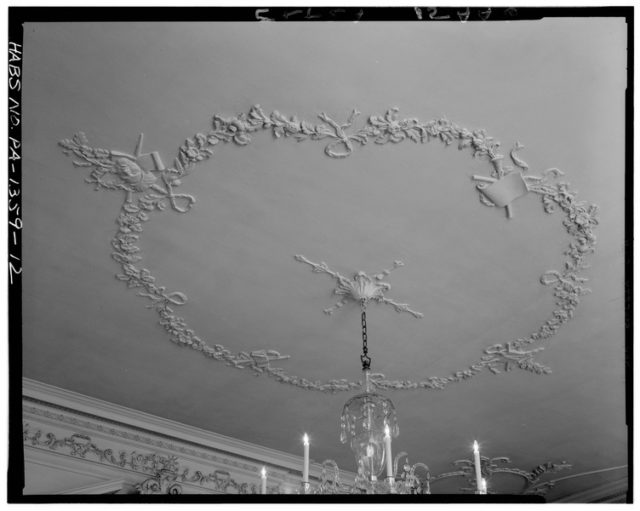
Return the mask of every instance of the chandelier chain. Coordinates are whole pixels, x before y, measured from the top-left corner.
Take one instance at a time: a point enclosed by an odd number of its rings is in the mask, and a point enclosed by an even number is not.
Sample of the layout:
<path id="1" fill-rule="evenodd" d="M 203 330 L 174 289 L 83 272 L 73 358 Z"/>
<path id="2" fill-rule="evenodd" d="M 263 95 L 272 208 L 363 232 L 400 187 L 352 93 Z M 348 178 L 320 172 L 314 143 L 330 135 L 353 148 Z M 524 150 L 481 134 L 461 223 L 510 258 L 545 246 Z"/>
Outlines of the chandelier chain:
<path id="1" fill-rule="evenodd" d="M 362 337 L 362 354 L 360 357 L 362 363 L 362 367 L 363 371 L 369 370 L 371 365 L 371 359 L 368 355 L 367 335 L 366 312 L 366 303 L 364 300 L 361 302 L 362 310 L 361 315 Z"/>

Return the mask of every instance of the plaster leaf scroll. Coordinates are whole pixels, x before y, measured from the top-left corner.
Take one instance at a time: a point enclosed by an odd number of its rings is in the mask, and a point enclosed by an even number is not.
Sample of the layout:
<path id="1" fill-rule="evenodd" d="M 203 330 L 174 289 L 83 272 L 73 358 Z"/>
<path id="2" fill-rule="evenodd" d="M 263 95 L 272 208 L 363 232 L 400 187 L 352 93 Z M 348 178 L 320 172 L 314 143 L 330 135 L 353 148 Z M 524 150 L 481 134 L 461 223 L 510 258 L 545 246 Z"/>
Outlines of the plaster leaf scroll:
<path id="1" fill-rule="evenodd" d="M 331 270 L 324 262 L 314 263 L 301 254 L 293 257 L 298 261 L 309 265 L 313 268 L 313 272 L 328 274 L 338 282 L 333 293 L 341 297 L 339 301 L 331 307 L 324 310 L 325 314 L 331 314 L 336 310 L 340 308 L 350 300 L 364 304 L 370 301 L 391 305 L 397 312 L 406 312 L 417 318 L 422 318 L 423 314 L 410 309 L 408 304 L 399 303 L 384 296 L 385 292 L 391 289 L 391 285 L 382 280 L 394 270 L 404 265 L 403 261 L 395 261 L 392 269 L 382 271 L 372 276 L 360 271 L 354 274 L 353 279 L 348 279 L 336 271 Z"/>
<path id="2" fill-rule="evenodd" d="M 162 470 L 158 472 L 152 477 L 136 485 L 136 488 L 140 494 L 183 494 L 183 488 L 180 483 L 185 483 L 198 484 L 226 494 L 253 494 L 257 493 L 257 485 L 245 482 L 240 483 L 233 479 L 232 474 L 225 470 L 216 470 L 212 473 L 206 474 L 198 470 L 194 471 L 191 475 L 189 468 L 184 468 L 181 473 L 177 466 L 175 470 Z M 280 485 L 269 485 L 266 492 L 269 494 L 280 493 Z"/>
<path id="3" fill-rule="evenodd" d="M 480 460 L 481 474 L 488 482 L 488 494 L 500 493 L 491 485 L 491 477 L 496 474 L 508 474 L 520 478 L 524 484 L 524 488 L 519 492 L 524 495 L 537 495 L 544 496 L 550 488 L 554 485 L 553 481 L 542 482 L 541 479 L 545 473 L 552 473 L 573 468 L 570 464 L 564 461 L 557 463 L 547 462 L 538 466 L 530 471 L 524 470 L 509 465 L 513 462 L 505 456 L 489 458 L 481 455 Z M 475 479 L 474 461 L 467 459 L 453 461 L 456 470 L 431 477 L 432 484 L 442 480 L 461 477 L 466 479 L 467 485 L 459 489 L 464 493 L 474 493 L 477 486 Z"/>
<path id="4" fill-rule="evenodd" d="M 246 147 L 258 132 L 270 132 L 275 140 L 325 141 L 324 153 L 331 158 L 345 158 L 371 141 L 377 145 L 398 144 L 408 141 L 423 144 L 435 140 L 470 152 L 471 156 L 488 161 L 489 175 L 473 175 L 483 205 L 506 208 L 508 218 L 513 218 L 513 202 L 526 194 L 536 194 L 541 199 L 544 213 L 559 212 L 570 239 L 561 268 L 550 269 L 541 276 L 540 283 L 552 289 L 555 307 L 533 332 L 486 347 L 480 359 L 446 376 L 424 375 L 418 380 L 402 379 L 393 380 L 379 373 L 372 381 L 377 388 L 402 390 L 421 389 L 443 390 L 451 383 L 465 381 L 486 370 L 496 373 L 518 368 L 539 374 L 547 374 L 552 370 L 534 359 L 543 348 L 529 346 L 552 338 L 563 324 L 572 319 L 582 297 L 591 291 L 583 285 L 587 280 L 582 273 L 588 266 L 587 257 L 595 252 L 596 240 L 594 230 L 598 222 L 598 206 L 578 199 L 568 183 L 557 180 L 565 174 L 556 168 L 529 174 L 529 166 L 518 153 L 525 147 L 518 141 L 508 153 L 515 167 L 503 165 L 504 155 L 499 153 L 500 143 L 481 129 L 470 130 L 443 118 L 423 122 L 416 118 L 400 118 L 398 108 L 391 108 L 381 115 L 371 115 L 359 126 L 355 124 L 360 113 L 354 108 L 342 124 L 325 113 L 319 113 L 320 123 L 314 123 L 275 111 L 268 114 L 257 104 L 247 112 L 232 116 L 213 115 L 212 128 L 184 140 L 170 166 L 165 166 L 158 151 L 143 153 L 141 135 L 132 154 L 118 151 L 91 147 L 82 132 L 60 142 L 64 153 L 73 157 L 75 166 L 90 169 L 87 181 L 99 189 L 122 192 L 124 200 L 117 218 L 118 230 L 112 241 L 114 260 L 120 264 L 121 272 L 116 277 L 147 300 L 149 308 L 155 310 L 171 341 L 201 352 L 206 356 L 239 369 L 247 369 L 255 374 L 266 374 L 280 382 L 300 388 L 325 392 L 349 391 L 360 388 L 363 382 L 344 379 L 312 380 L 289 373 L 271 363 L 290 358 L 272 349 L 236 353 L 219 343 L 206 343 L 173 309 L 187 304 L 187 295 L 179 291 L 170 291 L 160 285 L 150 270 L 138 265 L 143 259 L 139 243 L 145 222 L 162 211 L 188 212 L 195 203 L 195 197 L 173 191 L 196 166 L 208 160 L 224 145 Z M 385 280 L 391 270 L 372 275 L 360 271 L 352 278 L 344 277 L 323 263 L 315 263 L 297 255 L 296 260 L 312 266 L 314 272 L 325 273 L 336 280 L 335 294 L 341 298 L 324 312 L 330 315 L 350 300 L 372 300 L 419 318 L 422 314 L 386 296 L 390 286 Z M 402 265 L 397 261 L 392 269 Z"/>
<path id="5" fill-rule="evenodd" d="M 167 470 L 161 470 L 153 477 L 147 479 L 142 482 L 135 485 L 136 491 L 140 494 L 167 494 L 174 495 L 183 493 L 182 486 L 176 482 L 176 476 L 175 472 Z"/>

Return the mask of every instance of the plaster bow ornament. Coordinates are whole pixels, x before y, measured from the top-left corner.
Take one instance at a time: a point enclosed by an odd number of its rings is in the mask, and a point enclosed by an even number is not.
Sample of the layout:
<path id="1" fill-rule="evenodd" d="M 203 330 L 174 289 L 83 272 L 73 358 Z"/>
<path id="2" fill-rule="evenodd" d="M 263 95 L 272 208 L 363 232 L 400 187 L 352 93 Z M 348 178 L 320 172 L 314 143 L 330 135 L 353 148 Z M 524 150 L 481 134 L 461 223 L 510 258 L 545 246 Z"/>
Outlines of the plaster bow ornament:
<path id="1" fill-rule="evenodd" d="M 181 184 L 178 170 L 165 167 L 158 152 L 142 153 L 142 147 L 144 135 L 140 133 L 133 155 L 119 151 L 90 147 L 85 134 L 81 132 L 73 136 L 72 140 L 66 139 L 58 143 L 64 148 L 66 154 L 78 156 L 82 161 L 74 160 L 73 164 L 78 167 L 90 167 L 92 171 L 86 182 L 95 183 L 97 189 L 122 190 L 126 192 L 126 202 L 131 203 L 135 194 L 144 193 L 147 201 L 151 202 L 160 209 L 164 209 L 164 199 L 168 199 L 172 208 L 181 213 L 189 211 L 195 202 L 195 198 L 190 195 L 173 193 L 173 187 Z"/>

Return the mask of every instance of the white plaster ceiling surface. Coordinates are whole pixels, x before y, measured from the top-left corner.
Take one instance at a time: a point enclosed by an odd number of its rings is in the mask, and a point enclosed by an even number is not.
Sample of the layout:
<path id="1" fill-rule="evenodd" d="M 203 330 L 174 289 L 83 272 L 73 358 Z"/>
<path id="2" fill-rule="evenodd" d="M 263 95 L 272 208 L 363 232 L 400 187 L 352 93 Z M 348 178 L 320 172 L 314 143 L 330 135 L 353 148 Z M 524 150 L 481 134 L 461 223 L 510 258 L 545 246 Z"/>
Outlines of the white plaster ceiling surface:
<path id="1" fill-rule="evenodd" d="M 528 164 L 526 175 L 538 176 L 551 167 L 562 170 L 571 192 L 600 208 L 596 250 L 580 275 L 590 278 L 573 316 L 553 337 L 525 346 L 551 373 L 542 375 L 517 367 L 494 375 L 486 366 L 467 380 L 449 382 L 444 389 L 387 390 L 398 411 L 401 432 L 394 446 L 427 463 L 434 474 L 451 470 L 451 461 L 468 456 L 471 442 L 477 438 L 487 456 L 510 456 L 515 466 L 528 470 L 547 461 L 572 463 L 574 474 L 626 464 L 624 316 L 624 111 L 626 27 L 622 19 L 584 18 L 483 24 L 359 23 L 29 23 L 25 25 L 24 100 L 24 376 L 282 451 L 298 454 L 303 431 L 312 437 L 312 459 L 333 458 L 348 471 L 354 468 L 351 453 L 338 441 L 338 417 L 343 403 L 357 391 L 329 393 L 303 389 L 247 369 L 237 369 L 170 340 L 149 300 L 115 277 L 123 267 L 111 258 L 125 191 L 99 189 L 85 181 L 92 169 L 74 166 L 57 142 L 83 130 L 90 146 L 133 154 L 140 133 L 144 133 L 143 153 L 156 151 L 169 168 L 187 138 L 210 131 L 214 114 L 230 119 L 260 103 L 267 116 L 276 111 L 318 127 L 322 112 L 343 126 L 354 108 L 361 112 L 347 132 L 354 133 L 396 106 L 398 119 L 415 118 L 422 124 L 444 117 L 471 131 L 481 129 L 500 142 L 505 166 L 515 164 L 508 155 L 518 140 L 525 146 L 513 154 Z M 472 149 L 438 141 L 354 144 L 347 158 L 331 158 L 324 150 L 334 139 L 296 141 L 265 128 L 251 134 L 251 143 L 221 142 L 174 185 L 173 192 L 196 198 L 186 214 L 171 208 L 151 212 L 135 245 L 140 248 L 140 262 L 172 298 L 188 297 L 185 305 L 170 305 L 207 346 L 222 345 L 233 353 L 272 349 L 289 358 L 271 364 L 310 381 L 360 380 L 360 321 L 358 305 L 350 303 L 328 316 L 322 312 L 336 302 L 335 280 L 294 259 L 297 253 L 349 277 L 361 270 L 373 275 L 401 259 L 406 265 L 389 274 L 387 296 L 425 315 L 420 319 L 374 302 L 368 308 L 369 346 L 373 370 L 392 380 L 419 382 L 434 377 L 446 378 L 482 360 L 487 348 L 535 333 L 556 308 L 553 287 L 539 283 L 547 271 L 563 271 L 571 239 L 560 212 L 545 214 L 539 194 L 531 192 L 513 202 L 511 220 L 502 208 L 482 205 L 473 175 L 491 176 L 493 167 L 486 157 L 472 158 Z M 584 488 L 585 479 L 576 478 L 548 494 L 552 497 Z"/>

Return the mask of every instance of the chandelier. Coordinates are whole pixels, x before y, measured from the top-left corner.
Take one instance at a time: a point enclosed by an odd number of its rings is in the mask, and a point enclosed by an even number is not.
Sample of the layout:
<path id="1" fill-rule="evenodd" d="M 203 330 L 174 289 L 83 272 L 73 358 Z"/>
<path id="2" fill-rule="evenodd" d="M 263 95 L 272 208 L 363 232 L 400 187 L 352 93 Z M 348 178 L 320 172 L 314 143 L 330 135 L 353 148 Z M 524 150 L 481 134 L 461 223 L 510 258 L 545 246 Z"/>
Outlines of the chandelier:
<path id="1" fill-rule="evenodd" d="M 489 458 L 481 456 L 478 442 L 474 441 L 472 449 L 473 459 L 461 459 L 454 462 L 457 470 L 433 476 L 428 466 L 420 462 L 410 465 L 407 452 L 398 452 L 394 458 L 392 454 L 392 438 L 398 438 L 399 430 L 395 407 L 389 398 L 375 391 L 371 378 L 371 358 L 369 354 L 366 315 L 368 302 L 374 301 L 391 305 L 399 312 L 407 312 L 418 318 L 423 315 L 410 309 L 407 304 L 399 304 L 383 295 L 391 286 L 383 280 L 390 272 L 404 265 L 401 261 L 395 261 L 392 269 L 370 276 L 363 272 L 356 273 L 352 279 L 348 279 L 336 272 L 329 269 L 326 263 L 314 263 L 298 254 L 296 260 L 311 265 L 315 273 L 325 273 L 338 280 L 334 294 L 341 296 L 340 301 L 324 313 L 330 314 L 349 300 L 359 303 L 361 311 L 362 352 L 360 356 L 364 378 L 364 392 L 353 396 L 344 404 L 340 418 L 340 439 L 343 444 L 348 444 L 355 457 L 356 475 L 352 484 L 341 482 L 339 467 L 334 460 L 323 461 L 320 480 L 312 483 L 309 478 L 309 459 L 310 442 L 307 433 L 303 437 L 303 460 L 302 479 L 297 494 L 409 494 L 420 495 L 431 494 L 431 484 L 448 478 L 463 477 L 467 486 L 461 488 L 461 492 L 482 495 L 499 492 L 491 486 L 491 476 L 495 474 L 508 474 L 521 478 L 525 484 L 520 494 L 542 496 L 554 485 L 553 481 L 541 481 L 542 475 L 571 467 L 567 462 L 542 464 L 530 471 L 507 466 L 511 461 L 506 457 Z M 261 472 L 261 493 L 266 493 L 267 472 L 264 466 Z"/>
<path id="2" fill-rule="evenodd" d="M 366 274 L 360 272 L 353 279 L 358 285 L 351 290 L 361 306 L 362 352 L 360 356 L 364 378 L 364 392 L 353 396 L 344 404 L 340 418 L 340 441 L 344 444 L 348 444 L 355 457 L 357 472 L 353 485 L 349 486 L 341 483 L 339 468 L 333 460 L 325 460 L 322 465 L 323 469 L 320 483 L 312 486 L 309 481 L 309 439 L 306 433 L 303 438 L 304 452 L 303 476 L 299 493 L 307 494 L 359 493 L 364 494 L 430 494 L 430 484 L 431 476 L 428 466 L 422 462 L 410 466 L 408 462 L 399 467 L 399 461 L 407 454 L 403 452 L 392 458 L 392 438 L 398 437 L 399 429 L 395 407 L 390 399 L 374 390 L 370 379 L 372 359 L 369 355 L 366 316 L 366 306 L 374 287 Z M 475 494 L 487 494 L 487 480 L 481 477 L 481 461 L 477 442 L 474 442 L 474 464 L 477 486 Z"/>

